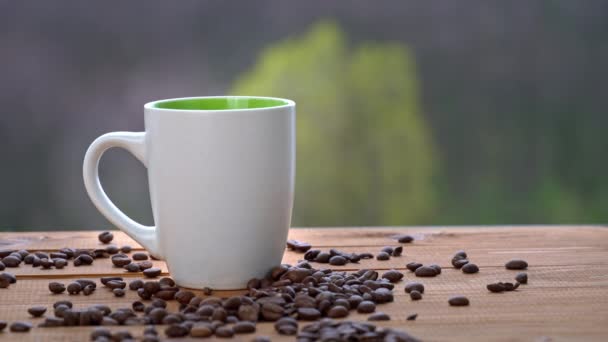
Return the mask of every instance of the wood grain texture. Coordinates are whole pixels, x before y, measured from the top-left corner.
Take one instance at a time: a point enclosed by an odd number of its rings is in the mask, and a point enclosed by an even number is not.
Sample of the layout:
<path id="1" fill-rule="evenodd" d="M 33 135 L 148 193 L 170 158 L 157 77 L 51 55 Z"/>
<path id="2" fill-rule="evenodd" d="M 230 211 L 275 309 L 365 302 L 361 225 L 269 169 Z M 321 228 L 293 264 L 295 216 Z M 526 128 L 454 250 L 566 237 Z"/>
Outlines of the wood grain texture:
<path id="1" fill-rule="evenodd" d="M 387 269 L 395 268 L 405 272 L 405 279 L 395 286 L 395 302 L 378 306 L 378 311 L 389 313 L 393 319 L 379 325 L 399 327 L 424 340 L 474 340 L 478 341 L 501 340 L 543 341 L 608 340 L 608 229 L 590 226 L 572 227 L 498 227 L 418 228 L 292 229 L 289 237 L 309 242 L 321 249 L 337 248 L 341 250 L 376 253 L 384 245 L 400 245 L 390 238 L 394 234 L 411 233 L 418 239 L 413 244 L 405 244 L 404 256 L 385 261 L 368 260 L 342 267 L 346 270 L 365 268 Z M 62 270 L 39 270 L 27 265 L 7 270 L 17 275 L 20 281 L 8 289 L 0 289 L 0 318 L 10 321 L 24 320 L 36 323 L 42 320 L 29 317 L 26 310 L 33 305 L 46 305 L 50 307 L 58 299 L 70 299 L 78 308 L 102 302 L 114 308 L 126 307 L 138 297 L 130 290 L 124 298 L 117 298 L 99 284 L 98 277 L 106 275 L 125 275 L 121 269 L 113 267 L 108 259 L 99 259 L 91 266 L 74 267 L 70 265 Z M 97 232 L 0 233 L 0 248 L 25 248 L 29 250 L 55 250 L 62 247 L 98 248 Z M 35 328 L 28 334 L 0 333 L 0 340 L 39 341 L 87 341 L 92 328 L 82 327 L 66 328 Z M 529 284 L 520 286 L 518 291 L 498 294 L 490 293 L 484 288 L 487 283 L 498 281 L 512 281 L 517 271 L 506 270 L 503 266 L 506 260 L 518 257 L 529 261 Z M 47 287 L 51 278 L 65 283 L 78 278 L 94 279 L 98 281 L 98 290 L 91 296 L 52 295 Z M 410 261 L 441 264 L 444 268 L 443 273 L 435 278 L 417 278 L 403 267 Z M 480 273 L 469 275 L 450 267 L 451 256 L 457 249 L 466 249 L 471 260 L 480 266 Z M 414 302 L 403 292 L 404 284 L 412 279 L 425 284 L 426 291 L 422 300 Z M 453 294 L 467 295 L 472 303 L 469 307 L 450 307 L 446 301 Z M 276 335 L 270 323 L 258 324 L 258 334 L 271 336 L 273 341 L 294 340 Z M 121 232 L 115 232 L 115 244 L 138 246 Z M 302 254 L 287 251 L 283 262 L 292 263 L 302 258 Z M 132 331 L 137 336 L 142 332 L 142 327 L 115 327 Z M 418 313 L 418 319 L 412 322 L 404 320 L 410 313 Z M 366 315 L 352 314 L 347 319 L 366 320 Z M 139 278 L 141 274 L 126 274 L 129 280 Z M 253 335 L 242 335 L 238 339 L 250 341 Z M 231 295 L 239 292 L 219 292 L 215 295 Z M 165 267 L 164 262 L 154 261 L 158 266 Z M 321 268 L 329 265 L 314 265 Z"/>

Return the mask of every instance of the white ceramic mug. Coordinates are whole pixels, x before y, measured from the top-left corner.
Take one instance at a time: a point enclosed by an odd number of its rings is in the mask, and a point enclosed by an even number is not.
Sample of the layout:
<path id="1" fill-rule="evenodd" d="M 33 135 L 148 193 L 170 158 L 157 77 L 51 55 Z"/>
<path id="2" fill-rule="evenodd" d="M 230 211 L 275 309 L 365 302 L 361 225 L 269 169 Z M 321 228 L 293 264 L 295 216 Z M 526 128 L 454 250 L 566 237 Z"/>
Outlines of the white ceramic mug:
<path id="1" fill-rule="evenodd" d="M 170 274 L 178 285 L 191 288 L 204 288 L 235 289 L 244 288 L 250 278 L 263 276 L 272 266 L 280 265 L 290 224 L 293 200 L 295 164 L 295 102 L 285 99 L 258 97 L 224 96 L 171 99 L 152 102 L 145 105 L 145 132 L 115 132 L 102 135 L 91 144 L 84 158 L 83 175 L 86 189 L 93 203 L 105 217 L 143 246 L 155 257 L 166 260 Z M 147 167 L 151 202 L 155 226 L 145 226 L 134 221 L 117 208 L 107 196 L 101 186 L 98 173 L 98 163 L 104 152 L 113 147 L 121 147 L 130 152 Z"/>

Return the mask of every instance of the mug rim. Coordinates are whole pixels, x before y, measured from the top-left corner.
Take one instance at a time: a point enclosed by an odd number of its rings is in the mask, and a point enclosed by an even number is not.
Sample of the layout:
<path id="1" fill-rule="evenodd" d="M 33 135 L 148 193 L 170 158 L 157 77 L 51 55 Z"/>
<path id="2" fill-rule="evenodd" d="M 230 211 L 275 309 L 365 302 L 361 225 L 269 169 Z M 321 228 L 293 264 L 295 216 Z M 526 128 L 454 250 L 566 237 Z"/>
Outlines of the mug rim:
<path id="1" fill-rule="evenodd" d="M 164 99 L 152 101 L 145 104 L 143 109 L 155 110 L 153 111 L 176 112 L 233 112 L 250 111 L 274 109 L 286 108 L 295 106 L 295 101 L 287 99 L 275 97 L 255 96 L 226 95 L 224 96 L 204 96 L 184 97 Z M 158 107 L 158 105 L 170 102 L 177 102 L 193 100 L 198 100 L 198 99 L 202 100 L 207 99 L 247 99 L 266 100 L 282 102 L 284 104 L 257 107 L 247 108 L 228 108 L 206 109 L 195 109 L 173 108 L 168 108 Z"/>

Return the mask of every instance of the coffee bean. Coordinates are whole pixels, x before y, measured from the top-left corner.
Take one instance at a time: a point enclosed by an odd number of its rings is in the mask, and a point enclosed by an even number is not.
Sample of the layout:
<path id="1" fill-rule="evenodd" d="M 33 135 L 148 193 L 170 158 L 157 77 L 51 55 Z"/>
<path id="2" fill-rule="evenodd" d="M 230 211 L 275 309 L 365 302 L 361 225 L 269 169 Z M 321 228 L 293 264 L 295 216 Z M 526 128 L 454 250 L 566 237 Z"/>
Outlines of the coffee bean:
<path id="1" fill-rule="evenodd" d="M 381 249 L 381 252 L 384 252 L 390 255 L 392 254 L 394 250 L 393 247 L 387 246 L 386 246 Z"/>
<path id="2" fill-rule="evenodd" d="M 255 323 L 247 321 L 242 321 L 244 322 L 237 322 L 233 327 L 234 333 L 239 334 L 249 333 L 253 333 L 256 331 L 256 327 Z"/>
<path id="3" fill-rule="evenodd" d="M 16 268 L 14 267 L 19 267 L 19 266 L 22 261 L 22 260 L 15 256 L 11 255 L 8 256 L 7 256 L 2 259 L 2 263 L 7 267 Z"/>
<path id="4" fill-rule="evenodd" d="M 278 304 L 270 302 L 263 304 L 261 310 L 262 317 L 266 320 L 271 321 L 275 321 L 279 319 L 283 316 L 284 312 L 284 310 L 282 306 Z"/>
<path id="5" fill-rule="evenodd" d="M 132 251 L 132 247 L 128 245 L 125 245 L 121 247 L 120 250 L 123 253 L 130 253 Z"/>
<path id="6" fill-rule="evenodd" d="M 152 262 L 151 261 L 145 260 L 146 261 L 141 261 L 137 263 L 136 263 L 139 267 L 141 271 L 143 271 L 151 268 L 154 266 Z"/>
<path id="7" fill-rule="evenodd" d="M 237 314 L 239 319 L 244 321 L 248 321 L 255 322 L 258 320 L 259 312 L 259 310 L 257 306 L 249 305 L 242 305 L 238 308 L 238 312 Z M 199 311 L 201 308 L 203 307 L 199 307 Z"/>
<path id="8" fill-rule="evenodd" d="M 381 312 L 377 312 L 372 314 L 368 317 L 368 321 L 387 321 L 391 319 L 389 315 L 385 313 Z"/>
<path id="9" fill-rule="evenodd" d="M 514 270 L 520 270 L 525 269 L 528 267 L 528 263 L 526 261 L 518 259 L 513 259 L 506 263 L 505 266 L 507 269 Z"/>
<path id="10" fill-rule="evenodd" d="M 158 268 L 152 267 L 154 268 L 150 268 L 143 271 L 144 275 L 149 278 L 153 278 L 158 277 L 161 273 L 162 272 L 160 268 Z"/>
<path id="11" fill-rule="evenodd" d="M 398 246 L 393 249 L 392 256 L 397 257 L 401 256 L 403 252 L 403 246 Z"/>
<path id="12" fill-rule="evenodd" d="M 331 318 L 340 318 L 348 316 L 348 314 L 349 310 L 343 306 L 341 306 L 337 305 L 330 308 L 331 309 L 327 312 L 327 316 Z"/>
<path id="13" fill-rule="evenodd" d="M 497 293 L 505 291 L 505 287 L 504 286 L 502 283 L 491 283 L 493 284 L 489 284 L 486 286 L 489 291 L 492 292 Z"/>
<path id="14" fill-rule="evenodd" d="M 476 264 L 470 263 L 468 263 L 461 268 L 462 272 L 467 274 L 471 274 L 479 272 L 479 268 Z"/>
<path id="15" fill-rule="evenodd" d="M 110 255 L 115 255 L 121 250 L 115 245 L 109 245 L 105 247 L 106 252 Z"/>
<path id="16" fill-rule="evenodd" d="M 3 278 L 8 279 L 10 284 L 14 284 L 17 282 L 17 278 L 12 273 L 6 272 L 2 272 L 4 273 L 0 273 L 0 278 Z"/>
<path id="17" fill-rule="evenodd" d="M 416 282 L 408 282 L 405 287 L 405 291 L 406 293 L 410 293 L 413 291 L 417 291 L 421 293 L 424 293 L 424 286 L 422 283 Z"/>
<path id="18" fill-rule="evenodd" d="M 125 294 L 125 290 L 121 288 L 114 288 L 112 291 L 115 296 L 118 297 L 123 297 Z"/>
<path id="19" fill-rule="evenodd" d="M 412 321 L 416 320 L 416 319 L 418 315 L 417 313 L 413 313 L 415 314 L 408 315 L 406 318 L 407 321 Z"/>
<path id="20" fill-rule="evenodd" d="M 467 297 L 458 295 L 456 296 L 450 297 L 448 301 L 451 306 L 468 306 L 469 304 L 469 300 Z"/>
<path id="21" fill-rule="evenodd" d="M 132 334 L 128 331 L 117 331 L 112 333 L 112 341 L 129 341 L 133 340 L 133 338 Z"/>
<path id="22" fill-rule="evenodd" d="M 422 299 L 422 295 L 419 291 L 415 290 L 412 290 L 410 293 L 410 298 L 413 300 L 418 300 Z"/>
<path id="23" fill-rule="evenodd" d="M 128 272 L 132 272 L 132 273 L 136 272 L 140 272 L 140 268 L 138 264 L 134 263 L 131 263 L 125 266 L 124 265 L 124 269 L 128 271 Z"/>
<path id="24" fill-rule="evenodd" d="M 470 262 L 466 259 L 452 259 L 452 264 L 456 269 L 460 269 L 464 266 Z"/>
<path id="25" fill-rule="evenodd" d="M 317 256 L 314 261 L 320 263 L 328 263 L 331 257 L 332 257 L 329 253 L 325 252 L 320 252 Z"/>
<path id="26" fill-rule="evenodd" d="M 458 258 L 467 259 L 468 255 L 467 254 L 464 250 L 460 250 L 456 252 L 453 257 L 456 258 Z"/>
<path id="27" fill-rule="evenodd" d="M 5 329 L 8 324 L 6 321 L 2 320 L 0 320 L 0 333 Z"/>
<path id="28" fill-rule="evenodd" d="M 99 241 L 103 243 L 104 244 L 108 244 L 112 241 L 114 237 L 112 233 L 107 231 L 101 232 L 98 236 Z"/>
<path id="29" fill-rule="evenodd" d="M 430 266 L 429 264 L 429 267 L 434 268 L 436 270 L 436 274 L 438 275 L 441 274 L 442 270 L 442 269 L 439 265 L 435 264 L 431 264 Z"/>
<path id="30" fill-rule="evenodd" d="M 140 288 L 142 288 L 144 284 L 143 280 L 137 279 L 129 283 L 129 289 L 135 291 Z"/>
<path id="31" fill-rule="evenodd" d="M 59 300 L 61 301 L 56 301 L 53 305 L 53 307 L 54 309 L 58 307 L 60 305 L 64 305 L 68 307 L 68 308 L 72 308 L 73 307 L 73 303 L 71 301 L 65 300 Z"/>
<path id="32" fill-rule="evenodd" d="M 73 282 L 67 286 L 67 289 L 68 293 L 72 295 L 79 294 L 82 289 L 81 283 Z"/>
<path id="33" fill-rule="evenodd" d="M 502 283 L 503 286 L 505 290 L 506 291 L 512 291 L 519 287 L 519 283 L 515 283 L 515 284 L 509 282 L 506 282 Z"/>
<path id="34" fill-rule="evenodd" d="M 406 268 L 412 272 L 415 272 L 418 268 L 423 266 L 423 264 L 415 262 L 411 262 L 406 265 Z"/>
<path id="35" fill-rule="evenodd" d="M 409 243 L 413 241 L 415 239 L 410 235 L 400 235 L 395 238 L 401 243 Z"/>
<path id="36" fill-rule="evenodd" d="M 421 266 L 415 270 L 415 275 L 418 277 L 433 277 L 437 275 L 437 269 L 433 267 L 429 266 Z"/>
<path id="37" fill-rule="evenodd" d="M 168 337 L 172 338 L 183 337 L 189 334 L 189 330 L 186 326 L 179 324 L 171 324 L 170 326 L 165 329 L 165 333 Z"/>
<path id="38" fill-rule="evenodd" d="M 189 303 L 191 299 L 195 297 L 195 295 L 192 291 L 181 290 L 176 293 L 175 294 L 175 300 L 182 304 L 187 304 Z M 240 297 L 235 297 L 239 299 L 239 304 L 235 306 L 237 307 L 231 307 L 231 309 L 234 308 L 234 309 L 238 308 L 238 305 L 240 305 Z"/>
<path id="39" fill-rule="evenodd" d="M 67 260 L 63 259 L 55 259 L 54 261 L 54 265 L 56 269 L 63 269 L 67 264 L 68 263 Z"/>
<path id="40" fill-rule="evenodd" d="M 364 300 L 357 306 L 357 311 L 360 313 L 370 313 L 375 311 L 376 305 L 374 302 L 370 301 Z"/>
<path id="41" fill-rule="evenodd" d="M 121 268 L 131 263 L 132 261 L 130 258 L 123 254 L 115 254 L 111 259 L 112 263 L 117 267 L 121 267 Z"/>
<path id="42" fill-rule="evenodd" d="M 132 309 L 135 311 L 139 312 L 143 312 L 145 309 L 145 305 L 140 301 L 136 301 L 132 303 Z"/>
<path id="43" fill-rule="evenodd" d="M 155 281 L 146 281 L 144 284 L 143 289 L 151 294 L 153 294 L 159 291 L 160 291 L 161 287 L 159 282 Z"/>
<path id="44" fill-rule="evenodd" d="M 6 266 L 0 259 L 0 271 L 1 271 L 5 270 Z"/>
<path id="45" fill-rule="evenodd" d="M 0 277 L 0 288 L 8 288 L 10 285 L 10 281 L 9 279 L 4 277 Z"/>
<path id="46" fill-rule="evenodd" d="M 528 280 L 528 276 L 527 273 L 525 273 L 521 272 L 523 273 L 518 273 L 515 278 L 516 281 L 521 284 L 527 284 Z"/>
<path id="47" fill-rule="evenodd" d="M 175 291 L 165 290 L 160 290 L 153 295 L 156 297 L 165 300 L 171 300 L 175 299 L 175 295 L 176 293 Z"/>
<path id="48" fill-rule="evenodd" d="M 100 278 L 100 282 L 104 285 L 105 285 L 110 281 L 116 280 L 119 281 L 123 281 L 123 277 L 111 276 L 109 277 L 102 277 Z"/>
<path id="49" fill-rule="evenodd" d="M 203 322 L 199 323 L 195 323 L 192 327 L 190 331 L 190 336 L 193 337 L 209 337 L 213 335 L 214 331 L 214 329 L 212 325 L 206 322 Z"/>
<path id="50" fill-rule="evenodd" d="M 49 283 L 49 289 L 52 293 L 57 294 L 63 293 L 66 289 L 65 285 L 61 283 L 56 282 L 53 282 Z"/>
<path id="51" fill-rule="evenodd" d="M 319 250 L 311 250 L 313 249 L 309 250 L 304 254 L 304 259 L 308 261 L 314 261 L 314 260 L 318 255 L 321 251 Z"/>
<path id="52" fill-rule="evenodd" d="M 342 256 L 337 255 L 332 257 L 331 257 L 329 261 L 329 264 L 334 265 L 344 265 L 347 263 L 347 259 Z"/>
<path id="53" fill-rule="evenodd" d="M 26 322 L 16 321 L 18 322 L 13 322 L 10 326 L 10 331 L 13 332 L 29 332 L 33 325 L 31 323 L 27 322 Z"/>
<path id="54" fill-rule="evenodd" d="M 68 257 L 65 259 L 70 259 L 74 257 L 75 252 L 74 249 L 66 247 L 59 249 L 59 252 L 64 254 Z"/>
<path id="55" fill-rule="evenodd" d="M 108 339 L 112 338 L 112 331 L 106 328 L 97 327 L 92 331 L 90 336 L 92 341 L 94 341 L 100 338 L 104 337 Z"/>
<path id="56" fill-rule="evenodd" d="M 310 243 L 293 240 L 287 240 L 287 245 L 288 249 L 292 250 L 299 253 L 304 253 L 308 251 L 312 247 Z"/>
<path id="57" fill-rule="evenodd" d="M 221 326 L 215 330 L 215 334 L 217 337 L 226 338 L 232 337 L 234 335 L 234 331 L 232 327 L 228 326 Z"/>
<path id="58" fill-rule="evenodd" d="M 90 265 L 93 263 L 94 259 L 89 255 L 85 254 L 80 254 L 74 261 L 74 266 L 86 265 Z"/>
<path id="59" fill-rule="evenodd" d="M 377 289 L 372 292 L 371 291 L 372 298 L 375 303 L 384 303 L 391 302 L 395 299 L 394 298 L 392 291 L 386 288 L 377 288 Z"/>
<path id="60" fill-rule="evenodd" d="M 46 317 L 44 322 L 38 326 L 49 327 L 59 327 L 64 325 L 64 321 L 62 318 L 56 317 Z M 1 328 L 0 330 L 1 332 Z"/>
<path id="61" fill-rule="evenodd" d="M 360 253 L 359 255 L 360 259 L 370 259 L 374 258 L 374 255 L 372 253 L 364 252 L 365 253 Z"/>
<path id="62" fill-rule="evenodd" d="M 173 287 L 176 285 L 174 280 L 168 277 L 162 277 L 158 282 L 160 285 L 161 286 Z"/>
<path id="63" fill-rule="evenodd" d="M 388 253 L 384 252 L 380 252 L 376 255 L 376 259 L 380 261 L 390 260 L 390 255 Z"/>
<path id="64" fill-rule="evenodd" d="M 204 287 L 202 291 L 203 291 L 203 294 L 208 296 L 212 295 L 213 291 L 212 289 L 208 287 Z M 248 286 L 250 285 L 249 283 Z"/>
<path id="65" fill-rule="evenodd" d="M 31 307 L 28 309 L 28 313 L 29 313 L 34 317 L 39 317 L 43 315 L 46 312 L 47 308 L 43 306 L 33 306 L 35 307 Z"/>
<path id="66" fill-rule="evenodd" d="M 144 260 L 148 260 L 148 255 L 146 253 L 142 252 L 137 252 L 132 255 L 133 260 L 137 260 L 139 261 Z"/>
<path id="67" fill-rule="evenodd" d="M 393 269 L 393 270 L 386 271 L 382 276 L 382 278 L 389 280 L 392 284 L 393 283 L 400 281 L 404 276 L 402 273 Z"/>
<path id="68" fill-rule="evenodd" d="M 123 289 L 126 287 L 126 283 L 125 281 L 115 280 L 111 280 L 105 284 L 106 286 L 107 287 L 113 290 L 114 289 Z"/>

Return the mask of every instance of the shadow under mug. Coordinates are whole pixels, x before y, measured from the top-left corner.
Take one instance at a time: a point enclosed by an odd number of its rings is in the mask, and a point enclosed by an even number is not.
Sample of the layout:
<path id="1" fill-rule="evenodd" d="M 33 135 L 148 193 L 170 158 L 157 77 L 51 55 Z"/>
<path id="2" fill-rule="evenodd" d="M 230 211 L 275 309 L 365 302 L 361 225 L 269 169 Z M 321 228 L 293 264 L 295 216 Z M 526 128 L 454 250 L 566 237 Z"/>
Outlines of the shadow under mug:
<path id="1" fill-rule="evenodd" d="M 115 132 L 102 135 L 91 144 L 84 157 L 83 174 L 86 189 L 93 203 L 106 218 L 144 247 L 154 257 L 165 260 L 171 275 L 178 285 L 189 288 L 244 289 L 248 280 L 254 277 L 263 277 L 269 269 L 281 263 L 291 219 L 294 189 L 295 163 L 295 103 L 290 100 L 265 97 L 221 96 L 171 99 L 148 103 L 144 106 L 145 132 Z M 105 193 L 100 183 L 98 171 L 99 161 L 104 152 L 113 147 L 124 148 L 142 162 L 147 169 L 154 226 L 146 226 L 135 222 L 114 205 Z"/>

